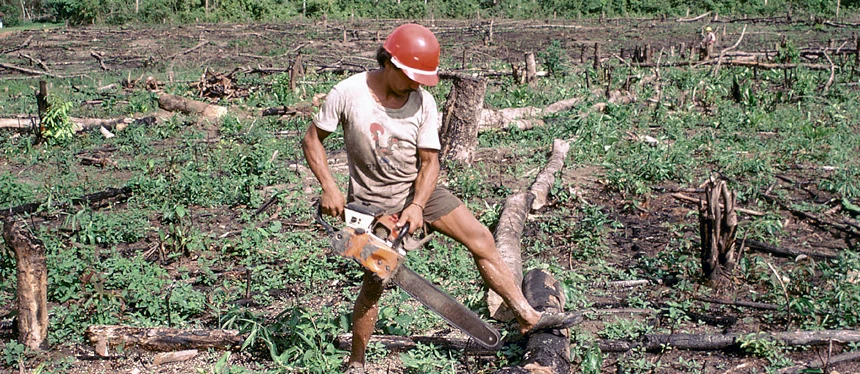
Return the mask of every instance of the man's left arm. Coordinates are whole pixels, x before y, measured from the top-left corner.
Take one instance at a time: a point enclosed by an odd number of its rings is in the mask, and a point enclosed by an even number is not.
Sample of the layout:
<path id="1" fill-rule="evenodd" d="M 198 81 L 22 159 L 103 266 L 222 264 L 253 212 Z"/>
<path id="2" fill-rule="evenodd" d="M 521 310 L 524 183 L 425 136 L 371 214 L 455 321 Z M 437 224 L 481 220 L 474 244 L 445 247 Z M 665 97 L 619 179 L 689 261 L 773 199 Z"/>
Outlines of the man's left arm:
<path id="1" fill-rule="evenodd" d="M 440 170 L 440 166 L 438 156 L 438 150 L 428 149 L 419 149 L 418 154 L 420 161 L 420 167 L 414 185 L 414 194 L 412 202 L 402 211 L 396 227 L 401 227 L 407 223 L 410 223 L 410 234 L 419 228 L 423 226 L 423 214 L 426 204 L 436 187 Z"/>

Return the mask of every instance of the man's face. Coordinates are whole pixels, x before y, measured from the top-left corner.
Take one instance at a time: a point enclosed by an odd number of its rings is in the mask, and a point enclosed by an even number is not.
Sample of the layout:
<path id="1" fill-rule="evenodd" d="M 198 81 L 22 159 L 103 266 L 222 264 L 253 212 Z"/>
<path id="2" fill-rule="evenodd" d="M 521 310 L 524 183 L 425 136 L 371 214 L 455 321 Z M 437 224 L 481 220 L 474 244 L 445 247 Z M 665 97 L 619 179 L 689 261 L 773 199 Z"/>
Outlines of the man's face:
<path id="1" fill-rule="evenodd" d="M 389 85 L 393 91 L 399 95 L 405 96 L 412 92 L 417 90 L 420 86 L 420 84 L 407 77 L 403 70 L 391 64 L 390 67 L 392 68 L 393 74 L 391 74 L 392 79 L 390 80 Z"/>

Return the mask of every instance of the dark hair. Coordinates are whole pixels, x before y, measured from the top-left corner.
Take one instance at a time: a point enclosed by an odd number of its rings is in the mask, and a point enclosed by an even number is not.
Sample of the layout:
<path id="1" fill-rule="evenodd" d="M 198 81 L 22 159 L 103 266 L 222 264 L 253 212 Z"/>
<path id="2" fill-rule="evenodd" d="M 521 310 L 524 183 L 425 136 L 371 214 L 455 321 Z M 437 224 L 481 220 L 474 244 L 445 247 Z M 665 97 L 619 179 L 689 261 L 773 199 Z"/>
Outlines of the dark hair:
<path id="1" fill-rule="evenodd" d="M 392 56 L 384 47 L 380 46 L 377 51 L 376 55 L 376 59 L 380 67 L 384 68 L 385 67 L 385 63 L 390 61 L 392 57 Z"/>

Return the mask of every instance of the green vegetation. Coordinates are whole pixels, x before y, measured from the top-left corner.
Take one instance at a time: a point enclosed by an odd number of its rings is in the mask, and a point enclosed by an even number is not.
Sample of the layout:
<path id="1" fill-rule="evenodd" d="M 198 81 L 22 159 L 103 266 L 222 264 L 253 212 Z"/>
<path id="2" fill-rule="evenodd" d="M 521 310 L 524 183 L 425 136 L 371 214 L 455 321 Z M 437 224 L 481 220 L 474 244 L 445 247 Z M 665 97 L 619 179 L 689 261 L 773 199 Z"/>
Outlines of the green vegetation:
<path id="1" fill-rule="evenodd" d="M 553 139 L 571 140 L 571 150 L 551 189 L 549 205 L 529 217 L 522 242 L 525 267 L 549 269 L 563 285 L 568 309 L 585 309 L 595 331 L 574 330 L 572 357 L 584 373 L 599 373 L 610 365 L 625 373 L 657 372 L 669 367 L 682 372 L 712 372 L 714 357 L 670 358 L 635 349 L 619 356 L 599 350 L 598 339 L 640 340 L 645 334 L 717 330 L 697 314 L 734 315 L 729 307 L 703 306 L 692 298 L 710 292 L 701 275 L 695 205 L 672 201 L 664 190 L 695 188 L 712 175 L 727 179 L 743 207 L 764 212 L 763 216 L 740 215 L 740 237 L 812 251 L 811 239 L 797 240 L 797 222 L 773 199 L 802 212 L 856 219 L 860 213 L 860 127 L 854 60 L 845 60 L 828 92 L 821 88 L 828 77 L 801 65 L 790 72 L 727 66 L 661 66 L 660 71 L 611 60 L 609 77 L 573 60 L 558 39 L 535 54 L 551 76 L 528 86 L 501 75 L 489 86 L 485 101 L 492 108 L 543 106 L 566 98 L 582 99 L 573 109 L 544 118 L 544 125 L 526 131 L 514 128 L 482 131 L 478 139 L 481 156 L 468 168 L 449 167 L 442 178 L 486 226 L 495 228 L 506 197 L 526 187 L 546 162 Z M 95 132 L 72 134 L 69 118 L 153 115 L 158 105 L 152 92 L 117 88 L 98 93 L 95 82 L 124 80 L 128 73 L 111 72 L 98 79 L 51 79 L 54 102 L 39 144 L 36 135 L 24 132 L 0 138 L 0 209 L 35 202 L 43 203 L 30 219 L 47 249 L 51 345 L 82 344 L 84 329 L 92 323 L 237 329 L 248 336 L 239 354 L 251 359 L 231 365 L 231 353 L 218 355 L 219 361 L 199 373 L 229 373 L 251 371 L 330 373 L 339 370 L 345 354 L 335 339 L 347 331 L 362 272 L 356 265 L 328 253 L 329 239 L 313 224 L 310 202 L 320 191 L 303 165 L 299 140 L 308 118 L 229 115 L 212 125 L 183 114 L 130 126 L 108 140 Z M 838 260 L 784 259 L 749 250 L 737 265 L 734 294 L 743 299 L 778 305 L 777 311 L 745 311 L 738 324 L 775 329 L 857 328 L 860 323 L 860 255 L 837 247 Z M 142 3 L 145 22 L 240 19 L 278 20 L 301 15 L 372 16 L 370 5 L 316 2 L 286 4 L 213 2 L 207 12 L 198 5 Z M 465 14 L 548 16 L 551 8 L 560 16 L 637 14 L 656 10 L 680 15 L 688 5 L 644 2 L 622 12 L 616 3 L 509 2 L 502 3 L 379 3 L 388 14 Z M 409 265 L 474 310 L 484 315 L 486 290 L 462 246 L 439 237 L 424 249 L 409 254 Z M 372 343 L 369 361 L 394 360 L 408 373 L 488 373 L 522 358 L 522 346 L 513 343 L 490 359 L 477 359 L 459 351 L 428 345 L 398 354 Z M 220 102 L 247 109 L 301 104 L 330 89 L 342 75 L 308 73 L 295 91 L 289 88 L 289 74 L 237 73 L 235 84 L 254 88 L 247 97 Z M 441 332 L 447 324 L 399 290 L 388 290 L 383 298 L 376 332 L 402 336 Z M 72 22 L 126 23 L 131 3 L 52 1 L 45 5 Z M 782 344 L 750 335 L 741 342 L 742 353 L 766 362 L 768 370 L 791 365 Z M 10 81 L 0 103 L 7 113 L 33 113 L 29 83 Z M 11 340 L 3 345 L 3 368 L 37 367 L 44 358 Z M 0 256 L 0 305 L 14 303 L 15 261 L 9 255 Z M 130 195 L 98 205 L 71 204 L 74 198 L 109 188 L 129 187 Z M 608 102 L 594 87 L 628 87 L 635 103 Z M 653 317 L 604 315 L 595 312 L 615 304 L 650 311 Z M 601 287 L 602 282 L 647 279 L 650 285 L 621 291 Z M 788 42 L 776 52 L 782 62 L 801 62 L 799 48 Z M 164 91 L 195 98 L 185 79 L 164 85 Z M 777 1 L 766 5 L 742 5 L 763 14 L 776 14 L 786 3 Z M 116 165 L 83 165 L 81 155 L 108 156 Z M 334 133 L 325 145 L 335 154 L 343 148 L 342 133 Z M 43 366 L 46 372 L 64 372 L 71 363 L 54 360 Z M 451 87 L 444 84 L 429 90 L 441 104 Z M 728 5 L 690 4 L 692 10 L 725 11 Z M 829 11 L 823 3 L 796 5 L 811 13 Z M 190 69 L 177 73 L 197 80 L 201 71 Z M 267 211 L 256 211 L 274 196 L 278 198 Z M 99 105 L 76 105 L 102 95 Z M 344 187 L 345 174 L 335 175 Z M 568 174 L 586 170 L 580 178 Z"/>
<path id="2" fill-rule="evenodd" d="M 553 0 L 536 2 L 519 0 L 506 2 L 469 0 L 401 1 L 361 1 L 289 0 L 285 1 L 267 0 L 260 1 L 226 0 L 207 2 L 177 2 L 162 0 L 131 2 L 111 0 L 30 0 L 20 3 L 8 1 L 0 3 L 0 10 L 6 14 L 6 23 L 14 27 L 20 20 L 32 18 L 32 14 L 48 14 L 54 19 L 76 25 L 99 23 L 118 25 L 135 22 L 158 24 L 170 23 L 175 24 L 199 22 L 237 22 L 260 21 L 268 22 L 327 16 L 334 19 L 359 18 L 371 19 L 378 18 L 512 18 L 525 19 L 594 17 L 627 17 L 643 15 L 655 15 L 680 16 L 712 12 L 722 15 L 739 14 L 767 16 L 783 15 L 790 6 L 796 15 L 832 16 L 836 10 L 832 3 L 819 0 L 805 0 L 801 2 L 790 2 L 783 0 L 760 2 L 727 1 L 723 2 L 703 1 L 684 2 L 656 0 L 633 2 L 619 0 L 605 1 L 590 0 L 580 1 Z M 856 0 L 842 1 L 843 11 L 860 6 Z M 27 12 L 27 17 L 21 16 L 22 8 Z"/>

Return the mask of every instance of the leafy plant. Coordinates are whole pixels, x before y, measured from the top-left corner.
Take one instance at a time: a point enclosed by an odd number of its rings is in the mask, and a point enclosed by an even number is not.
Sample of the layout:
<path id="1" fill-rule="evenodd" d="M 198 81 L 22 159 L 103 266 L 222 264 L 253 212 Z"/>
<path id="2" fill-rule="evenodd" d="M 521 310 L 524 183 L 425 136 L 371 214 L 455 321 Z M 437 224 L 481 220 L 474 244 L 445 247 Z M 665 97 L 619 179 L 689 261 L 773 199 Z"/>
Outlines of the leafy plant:
<path id="1" fill-rule="evenodd" d="M 418 343 L 415 349 L 400 354 L 400 358 L 407 373 L 427 374 L 458 373 L 458 355 L 451 351 L 441 349 L 436 347 L 432 344 L 426 344 Z"/>
<path id="2" fill-rule="evenodd" d="M 69 112 L 74 106 L 74 103 L 65 101 L 55 96 L 49 96 L 48 101 L 49 105 L 41 120 L 41 136 L 50 141 L 61 143 L 68 141 L 74 136 L 74 124 L 71 119 Z"/>
<path id="3" fill-rule="evenodd" d="M 17 342 L 17 340 L 8 340 L 5 345 L 3 349 L 3 360 L 4 366 L 9 367 L 16 367 L 19 363 L 25 356 L 29 350 L 26 345 Z"/>

